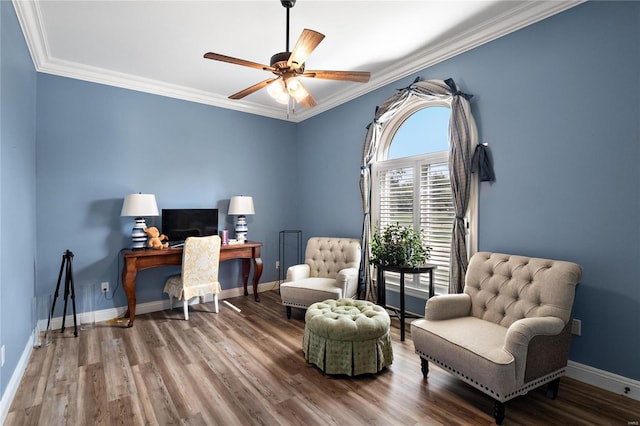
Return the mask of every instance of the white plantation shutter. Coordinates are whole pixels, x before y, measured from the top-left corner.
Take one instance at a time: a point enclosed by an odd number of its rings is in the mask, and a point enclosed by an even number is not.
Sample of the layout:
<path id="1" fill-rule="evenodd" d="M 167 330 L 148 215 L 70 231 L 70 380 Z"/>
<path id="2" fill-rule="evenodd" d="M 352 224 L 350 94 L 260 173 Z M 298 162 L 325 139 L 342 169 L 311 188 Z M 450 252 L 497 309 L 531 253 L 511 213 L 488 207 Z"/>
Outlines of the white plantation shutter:
<path id="1" fill-rule="evenodd" d="M 434 285 L 449 287 L 449 263 L 453 223 L 455 215 L 449 175 L 448 162 L 446 161 L 427 164 L 421 164 L 420 188 L 420 220 L 419 225 L 423 230 L 427 246 L 431 247 L 429 263 L 437 265 L 434 275 Z M 429 283 L 421 283 L 425 286 Z"/>
<path id="2" fill-rule="evenodd" d="M 408 167 L 392 168 L 384 170 L 380 170 L 380 208 L 379 225 L 382 229 L 391 224 L 399 224 L 405 226 L 413 226 L 414 218 L 414 165 Z"/>
<path id="3" fill-rule="evenodd" d="M 421 227 L 425 238 L 425 244 L 431 248 L 429 263 L 438 265 L 434 277 L 434 283 L 439 290 L 446 293 L 449 283 L 449 261 L 454 213 L 448 166 L 448 156 L 446 152 L 378 162 L 374 165 L 373 200 L 374 212 L 377 226 L 382 229 L 391 224 L 399 224 L 404 226 Z M 405 287 L 428 290 L 428 274 L 420 275 L 420 282 L 413 282 L 410 276 L 405 277 Z M 388 278 L 392 278 L 393 274 L 387 273 Z"/>

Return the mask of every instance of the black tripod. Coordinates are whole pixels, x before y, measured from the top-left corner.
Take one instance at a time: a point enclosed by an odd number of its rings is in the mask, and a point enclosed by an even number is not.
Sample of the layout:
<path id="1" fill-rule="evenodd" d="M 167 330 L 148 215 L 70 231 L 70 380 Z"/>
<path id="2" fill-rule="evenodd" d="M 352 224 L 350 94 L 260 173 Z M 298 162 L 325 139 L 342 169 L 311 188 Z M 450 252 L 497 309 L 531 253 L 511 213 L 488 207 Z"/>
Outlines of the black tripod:
<path id="1" fill-rule="evenodd" d="M 71 295 L 74 323 L 74 336 L 78 337 L 75 299 L 75 292 L 73 279 L 72 266 L 73 253 L 67 249 L 63 256 L 53 301 L 52 307 L 47 326 L 47 330 L 49 330 L 49 324 L 50 320 L 53 315 L 57 298 L 58 299 L 61 280 L 63 272 L 65 270 L 64 306 L 64 310 L 62 320 L 61 332 L 64 332 L 68 298 Z"/>

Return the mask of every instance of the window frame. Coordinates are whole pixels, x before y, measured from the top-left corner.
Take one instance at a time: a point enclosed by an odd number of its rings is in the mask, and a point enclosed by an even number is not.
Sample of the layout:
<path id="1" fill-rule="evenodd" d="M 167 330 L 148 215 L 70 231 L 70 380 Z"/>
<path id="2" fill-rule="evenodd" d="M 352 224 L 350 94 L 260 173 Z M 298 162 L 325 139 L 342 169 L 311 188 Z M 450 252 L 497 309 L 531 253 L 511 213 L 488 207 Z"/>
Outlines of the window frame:
<path id="1" fill-rule="evenodd" d="M 399 128 L 415 113 L 428 107 L 445 107 L 451 110 L 451 98 L 445 100 L 433 98 L 412 97 L 399 109 L 395 115 L 381 126 L 380 141 L 379 148 L 376 152 L 371 171 L 372 187 L 371 205 L 372 223 L 373 227 L 378 227 L 380 223 L 380 191 L 379 172 L 380 166 L 392 166 L 412 162 L 413 164 L 424 163 L 427 158 L 440 155 L 444 151 L 427 153 L 409 157 L 387 160 L 390 147 Z M 478 230 L 478 182 L 477 173 L 473 173 L 471 177 L 469 206 L 465 216 L 467 252 L 469 258 L 477 252 Z M 423 288 L 418 288 L 412 284 L 412 277 L 408 276 L 405 279 L 405 294 L 411 296 L 424 299 L 428 298 L 428 291 Z M 399 279 L 391 273 L 387 273 L 386 289 L 395 292 L 399 292 Z M 471 145 L 473 150 L 477 144 L 477 128 L 472 117 L 469 125 Z M 435 294 L 448 294 L 448 286 L 436 285 Z M 449 151 L 446 151 L 446 158 L 449 159 Z M 419 192 L 419 187 L 414 189 L 414 193 Z M 419 176 L 420 171 L 415 169 Z"/>

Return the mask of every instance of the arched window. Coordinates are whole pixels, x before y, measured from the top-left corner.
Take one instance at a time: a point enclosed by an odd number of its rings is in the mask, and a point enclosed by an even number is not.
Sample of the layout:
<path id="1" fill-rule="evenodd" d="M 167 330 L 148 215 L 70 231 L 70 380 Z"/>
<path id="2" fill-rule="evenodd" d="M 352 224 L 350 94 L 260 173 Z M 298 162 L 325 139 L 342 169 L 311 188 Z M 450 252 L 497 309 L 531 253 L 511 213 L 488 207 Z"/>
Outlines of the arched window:
<path id="1" fill-rule="evenodd" d="M 414 107 L 401 111 L 390 121 L 386 130 L 382 135 L 379 155 L 372 169 L 372 209 L 374 226 L 383 229 L 389 225 L 396 224 L 423 230 L 426 245 L 431 248 L 429 263 L 437 265 L 434 275 L 436 293 L 447 293 L 449 284 L 449 270 L 452 229 L 455 216 L 448 165 L 448 127 L 451 109 L 447 105 L 432 101 L 422 101 L 414 102 Z M 407 293 L 423 298 L 428 290 L 427 276 L 406 276 L 405 283 Z M 388 288 L 392 290 L 395 279 L 393 273 L 387 273 Z"/>
<path id="2" fill-rule="evenodd" d="M 425 82 L 416 82 L 393 97 L 380 107 L 367 135 L 363 157 L 362 189 L 365 212 L 363 240 L 367 245 L 373 228 L 383 228 L 393 223 L 422 229 L 432 253 L 428 262 L 438 265 L 435 275 L 436 293 L 460 292 L 460 282 L 466 270 L 466 258 L 461 262 L 454 251 L 459 244 L 459 234 L 463 233 L 464 257 L 476 252 L 477 182 L 470 172 L 470 159 L 477 140 L 475 125 L 470 112 L 467 98 L 461 99 L 453 81 L 432 80 Z M 408 294 L 426 298 L 428 282 L 404 280 Z M 468 206 L 462 216 L 458 217 L 455 212 L 461 208 L 452 187 L 466 186 L 465 202 Z M 372 299 L 371 278 L 366 270 L 364 275 L 367 286 L 367 298 Z M 452 186 L 451 166 L 457 167 L 456 182 Z M 394 282 L 388 279 L 387 284 Z"/>

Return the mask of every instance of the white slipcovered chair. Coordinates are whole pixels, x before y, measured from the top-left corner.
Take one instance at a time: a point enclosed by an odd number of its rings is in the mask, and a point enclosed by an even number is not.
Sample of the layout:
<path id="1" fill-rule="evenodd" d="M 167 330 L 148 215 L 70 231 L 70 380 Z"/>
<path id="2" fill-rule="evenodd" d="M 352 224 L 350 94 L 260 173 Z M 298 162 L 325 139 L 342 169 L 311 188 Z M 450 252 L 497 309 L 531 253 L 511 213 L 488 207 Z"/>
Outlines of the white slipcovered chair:
<path id="1" fill-rule="evenodd" d="M 352 298 L 357 295 L 359 269 L 361 257 L 361 247 L 360 240 L 348 238 L 313 237 L 308 240 L 305 253 L 305 263 L 288 267 L 286 281 L 280 285 L 280 292 L 282 303 L 286 308 L 287 318 L 291 318 L 291 307 L 301 308 L 305 309 L 314 303 L 330 299 Z"/>
<path id="2" fill-rule="evenodd" d="M 188 310 L 188 301 L 195 297 L 199 297 L 202 304 L 206 295 L 213 294 L 215 313 L 219 311 L 218 298 L 221 288 L 218 278 L 221 239 L 218 235 L 202 237 L 189 237 L 185 240 L 182 261 L 182 273 L 168 278 L 163 291 L 169 295 L 171 308 L 173 308 L 173 298 L 183 300 L 185 321 L 189 319 Z"/>
<path id="3" fill-rule="evenodd" d="M 504 418 L 504 402 L 548 383 L 547 396 L 554 399 L 557 394 L 560 377 L 564 374 L 567 363 L 571 334 L 571 313 L 577 284 L 581 277 L 581 268 L 576 263 L 503 254 L 481 252 L 474 255 L 470 261 L 465 279 L 464 293 L 439 296 L 428 299 L 425 308 L 425 318 L 411 322 L 411 332 L 416 352 L 421 357 L 423 377 L 427 378 L 428 362 L 432 362 L 493 398 L 495 422 L 500 425 Z"/>

